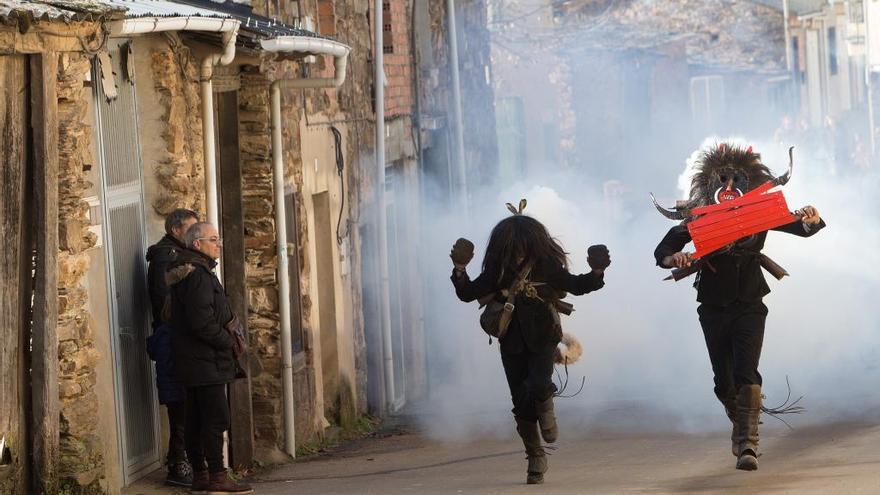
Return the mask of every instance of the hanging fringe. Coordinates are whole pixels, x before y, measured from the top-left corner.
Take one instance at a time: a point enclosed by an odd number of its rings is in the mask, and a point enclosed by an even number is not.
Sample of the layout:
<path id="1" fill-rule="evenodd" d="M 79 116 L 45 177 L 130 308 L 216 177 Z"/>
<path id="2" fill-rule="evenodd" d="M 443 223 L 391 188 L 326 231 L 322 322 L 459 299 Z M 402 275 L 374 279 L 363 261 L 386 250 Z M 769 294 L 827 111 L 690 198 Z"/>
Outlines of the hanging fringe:
<path id="1" fill-rule="evenodd" d="M 582 379 L 578 390 L 572 394 L 565 395 L 565 391 L 567 388 L 569 381 L 568 362 L 566 359 L 563 364 L 565 377 L 563 379 L 559 372 L 558 366 L 553 368 L 558 382 L 557 390 L 552 396 L 559 398 L 571 398 L 576 396 L 583 390 L 585 383 L 585 375 Z"/>
<path id="2" fill-rule="evenodd" d="M 761 410 L 764 413 L 780 421 L 790 429 L 794 430 L 791 425 L 779 416 L 787 414 L 801 414 L 807 410 L 802 406 L 798 405 L 804 396 L 803 395 L 791 402 L 791 388 L 788 375 L 786 375 L 786 381 L 788 392 L 786 399 L 779 406 L 773 407 L 767 407 L 762 405 Z M 762 395 L 762 400 L 767 397 Z"/>

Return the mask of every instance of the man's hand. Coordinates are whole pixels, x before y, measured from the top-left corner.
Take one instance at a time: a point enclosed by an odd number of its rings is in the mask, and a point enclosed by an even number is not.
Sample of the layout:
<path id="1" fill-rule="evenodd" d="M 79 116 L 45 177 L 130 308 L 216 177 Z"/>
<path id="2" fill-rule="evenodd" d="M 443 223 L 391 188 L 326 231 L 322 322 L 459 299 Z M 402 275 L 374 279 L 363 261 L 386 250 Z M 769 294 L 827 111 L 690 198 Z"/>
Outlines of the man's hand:
<path id="1" fill-rule="evenodd" d="M 608 249 L 605 245 L 599 244 L 601 245 L 594 245 L 589 247 L 587 251 L 588 255 L 587 260 L 589 266 L 596 272 L 603 272 L 611 264 L 610 254 Z"/>
<path id="2" fill-rule="evenodd" d="M 668 268 L 683 268 L 692 264 L 692 253 L 677 252 L 673 254 L 665 257 L 662 261 L 663 265 Z"/>
<path id="3" fill-rule="evenodd" d="M 453 246 L 450 255 L 456 270 L 464 271 L 467 265 L 472 259 L 474 255 L 474 244 L 470 241 L 460 237 Z"/>
<path id="4" fill-rule="evenodd" d="M 818 211 L 815 207 L 811 206 L 805 206 L 794 213 L 799 216 L 803 222 L 808 225 L 816 225 L 820 223 L 821 219 Z"/>

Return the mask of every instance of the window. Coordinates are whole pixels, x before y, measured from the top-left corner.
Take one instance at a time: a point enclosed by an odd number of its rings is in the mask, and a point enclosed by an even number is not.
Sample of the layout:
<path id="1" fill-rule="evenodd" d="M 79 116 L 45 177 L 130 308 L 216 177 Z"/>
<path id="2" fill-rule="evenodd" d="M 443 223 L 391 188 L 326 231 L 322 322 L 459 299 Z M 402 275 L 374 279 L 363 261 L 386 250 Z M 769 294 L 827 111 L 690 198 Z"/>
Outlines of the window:
<path id="1" fill-rule="evenodd" d="M 394 53 L 394 43 L 392 27 L 393 23 L 392 6 L 390 1 L 384 1 L 383 4 L 383 52 L 386 54 Z"/>
<path id="2" fill-rule="evenodd" d="M 827 42 L 829 61 L 829 67 L 830 75 L 836 75 L 838 72 L 837 46 L 836 27 L 829 27 L 827 31 Z"/>

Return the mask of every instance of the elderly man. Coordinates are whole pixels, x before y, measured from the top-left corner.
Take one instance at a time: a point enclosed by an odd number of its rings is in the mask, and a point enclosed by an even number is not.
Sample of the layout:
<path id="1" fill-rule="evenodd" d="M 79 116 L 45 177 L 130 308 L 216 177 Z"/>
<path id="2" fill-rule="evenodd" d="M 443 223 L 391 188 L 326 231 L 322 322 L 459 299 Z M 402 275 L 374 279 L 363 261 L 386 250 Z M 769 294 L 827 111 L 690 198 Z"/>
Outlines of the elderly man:
<path id="1" fill-rule="evenodd" d="M 191 210 L 179 208 L 171 212 L 165 219 L 165 234 L 162 239 L 147 250 L 146 259 L 149 264 L 148 275 L 148 283 L 153 319 L 153 333 L 147 340 L 147 348 L 150 358 L 156 362 L 156 380 L 159 402 L 166 406 L 169 424 L 169 440 L 166 460 L 167 466 L 166 485 L 190 486 L 192 482 L 192 471 L 186 457 L 184 438 L 185 404 L 185 390 L 183 385 L 175 378 L 171 347 L 172 326 L 162 318 L 162 311 L 169 292 L 165 279 L 167 266 L 177 258 L 177 254 L 185 249 L 185 232 L 199 220 L 198 214 Z"/>
<path id="2" fill-rule="evenodd" d="M 253 493 L 251 487 L 232 481 L 223 465 L 223 435 L 230 425 L 230 413 L 226 395 L 226 387 L 241 371 L 233 353 L 234 339 L 225 327 L 235 318 L 225 292 L 213 271 L 221 254 L 222 241 L 216 228 L 210 224 L 201 222 L 193 225 L 185 234 L 186 247 L 170 266 L 166 276 L 171 292 L 171 320 L 175 331 L 172 336 L 172 345 L 178 379 L 186 386 L 186 450 L 193 468 L 192 493 L 229 494 Z"/>

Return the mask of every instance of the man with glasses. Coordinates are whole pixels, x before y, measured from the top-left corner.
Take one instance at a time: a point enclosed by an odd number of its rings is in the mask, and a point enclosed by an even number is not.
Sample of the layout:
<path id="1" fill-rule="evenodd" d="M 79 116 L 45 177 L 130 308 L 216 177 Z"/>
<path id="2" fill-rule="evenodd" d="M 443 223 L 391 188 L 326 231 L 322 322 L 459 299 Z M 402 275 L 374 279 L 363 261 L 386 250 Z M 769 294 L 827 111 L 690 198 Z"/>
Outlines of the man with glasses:
<path id="1" fill-rule="evenodd" d="M 156 362 L 156 381 L 159 403 L 166 406 L 169 423 L 169 440 L 167 458 L 167 470 L 166 485 L 190 486 L 192 482 L 192 470 L 187 460 L 184 439 L 185 405 L 185 388 L 175 377 L 171 346 L 171 337 L 173 330 L 170 324 L 162 318 L 162 311 L 169 293 L 168 287 L 165 281 L 165 273 L 168 265 L 176 259 L 179 252 L 185 250 L 185 234 L 189 228 L 199 220 L 198 214 L 191 210 L 179 208 L 171 212 L 165 219 L 165 236 L 158 242 L 149 248 L 146 255 L 146 260 L 149 264 L 148 273 L 148 284 L 153 317 L 152 321 L 153 333 L 147 340 L 147 350 L 151 359 Z"/>
<path id="2" fill-rule="evenodd" d="M 233 351 L 234 339 L 226 327 L 233 322 L 234 316 L 225 292 L 213 271 L 221 254 L 222 241 L 216 228 L 209 223 L 199 222 L 190 227 L 185 236 L 186 247 L 169 267 L 166 277 L 171 291 L 171 321 L 175 330 L 172 340 L 177 377 L 186 387 L 186 450 L 193 468 L 192 493 L 231 494 L 253 493 L 249 486 L 237 483 L 230 478 L 223 462 L 223 435 L 230 425 L 230 414 L 225 387 L 243 372 L 238 366 Z"/>

